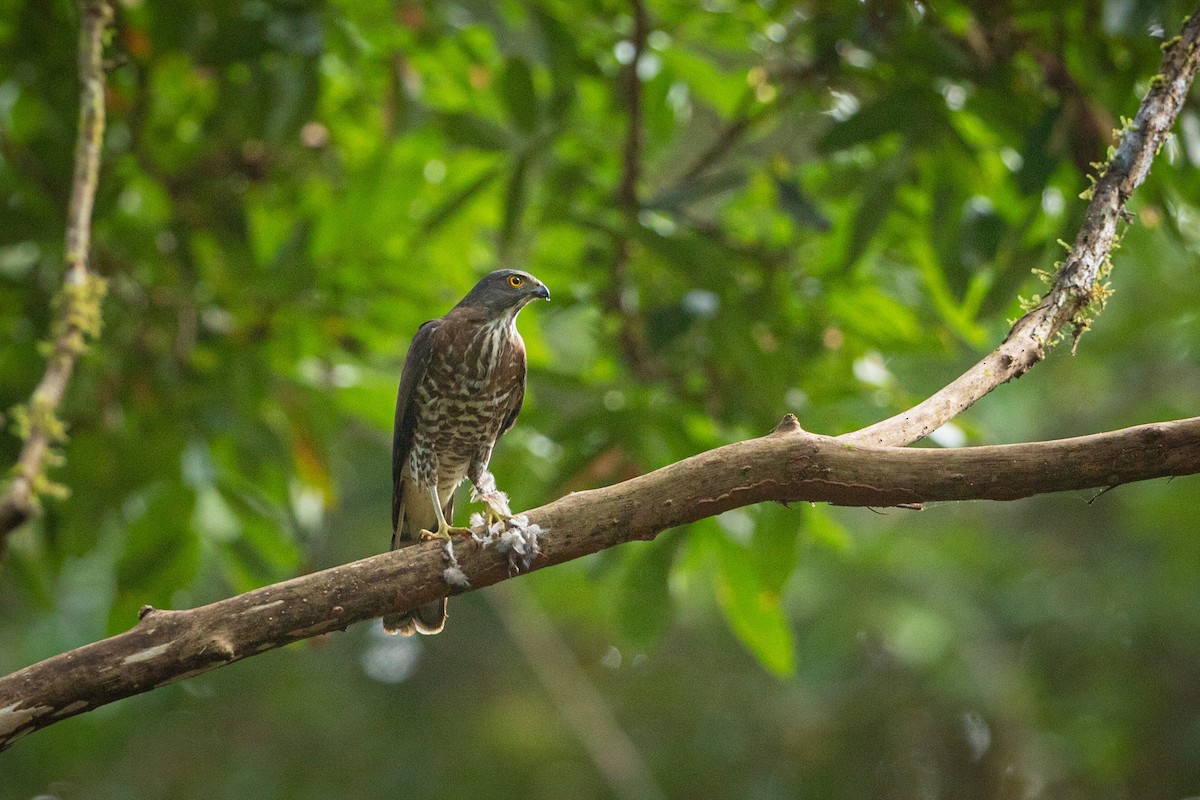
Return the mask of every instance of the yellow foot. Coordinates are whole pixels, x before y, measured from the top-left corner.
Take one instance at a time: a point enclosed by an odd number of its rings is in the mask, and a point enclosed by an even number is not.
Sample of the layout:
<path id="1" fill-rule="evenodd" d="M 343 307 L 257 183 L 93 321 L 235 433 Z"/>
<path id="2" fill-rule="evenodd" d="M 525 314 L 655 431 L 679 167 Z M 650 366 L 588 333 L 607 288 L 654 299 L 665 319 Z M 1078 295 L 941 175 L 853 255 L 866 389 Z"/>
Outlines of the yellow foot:
<path id="1" fill-rule="evenodd" d="M 438 531 L 430 531 L 423 528 L 419 533 L 419 539 L 422 541 L 439 540 L 444 541 L 450 541 L 453 534 L 468 538 L 472 533 L 471 528 L 459 527 L 454 527 L 449 525 L 439 526 Z"/>
<path id="2" fill-rule="evenodd" d="M 485 501 L 486 510 L 485 515 L 485 523 L 488 528 L 497 522 L 506 522 L 514 517 L 507 507 L 507 503 L 496 503 Z"/>

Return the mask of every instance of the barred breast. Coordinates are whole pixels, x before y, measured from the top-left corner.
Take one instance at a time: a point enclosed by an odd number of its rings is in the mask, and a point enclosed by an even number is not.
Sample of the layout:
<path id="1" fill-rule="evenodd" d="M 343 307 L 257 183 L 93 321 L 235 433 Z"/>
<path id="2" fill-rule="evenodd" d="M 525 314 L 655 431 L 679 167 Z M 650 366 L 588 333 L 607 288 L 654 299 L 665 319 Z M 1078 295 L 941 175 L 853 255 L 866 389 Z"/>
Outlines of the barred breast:
<path id="1" fill-rule="evenodd" d="M 416 415 L 413 447 L 410 453 L 410 469 L 421 485 L 429 486 L 436 482 L 440 493 L 444 490 L 452 491 L 465 477 L 472 459 L 495 442 L 523 381 L 522 347 L 518 347 L 519 335 L 512 320 L 501 321 L 471 327 L 435 354 L 416 390 Z"/>

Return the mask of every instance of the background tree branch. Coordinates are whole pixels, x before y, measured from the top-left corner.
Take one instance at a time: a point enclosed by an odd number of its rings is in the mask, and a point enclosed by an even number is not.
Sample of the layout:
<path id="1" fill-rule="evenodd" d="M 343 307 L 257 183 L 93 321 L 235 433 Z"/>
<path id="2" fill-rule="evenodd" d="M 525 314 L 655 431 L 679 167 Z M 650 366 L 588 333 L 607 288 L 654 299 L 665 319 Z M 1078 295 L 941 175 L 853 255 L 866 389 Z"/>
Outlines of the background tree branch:
<path id="1" fill-rule="evenodd" d="M 103 41 L 112 19 L 112 9 L 107 0 L 81 0 L 78 68 L 80 84 L 80 104 L 73 179 L 67 218 L 63 285 L 54 302 L 56 315 L 51 352 L 45 372 L 26 405 L 13 410 L 18 433 L 25 439 L 12 478 L 0 501 L 0 554 L 8 535 L 38 511 L 39 494 L 65 493 L 65 488 L 55 486 L 44 474 L 46 465 L 54 466 L 53 446 L 65 439 L 65 429 L 57 414 L 78 358 L 91 338 L 98 336 L 101 323 L 100 306 L 105 290 L 105 281 L 89 269 L 92 215 L 105 129 L 105 76 L 103 66 Z"/>
<path id="2" fill-rule="evenodd" d="M 648 13 L 643 0 L 630 0 L 633 26 L 630 36 L 631 57 L 620 74 L 620 81 L 627 109 L 627 120 L 622 149 L 620 181 L 616 189 L 616 206 L 623 217 L 621 225 L 613 234 L 613 251 L 609 267 L 611 286 L 606 298 L 607 309 L 619 316 L 621 323 L 617 336 L 619 344 L 633 373 L 641 379 L 652 379 L 659 371 L 644 335 L 643 322 L 636 308 L 630 305 L 628 269 L 633 247 L 632 237 L 642 208 L 638 189 L 642 178 L 643 145 L 645 140 L 642 76 L 638 73 L 650 30 Z"/>
<path id="3" fill-rule="evenodd" d="M 530 521 L 548 531 L 533 569 L 555 565 L 630 541 L 653 539 L 659 532 L 757 502 L 826 502 L 850 506 L 888 506 L 971 499 L 1011 500 L 1042 493 L 1111 486 L 1159 477 L 1200 473 L 1200 418 L 1139 426 L 1105 434 L 1045 442 L 948 450 L 864 447 L 802 431 L 791 414 L 769 435 L 711 450 L 613 486 L 574 493 L 527 513 Z M 144 609 L 141 620 L 132 630 L 51 658 L 0 679 L 0 749 L 61 719 L 294 642 L 386 614 L 403 611 L 444 596 L 487 586 L 513 577 L 506 556 L 468 541 L 454 549 L 471 589 L 454 589 L 444 580 L 444 552 L 440 543 L 428 543 L 366 558 L 189 610 Z"/>
<path id="4" fill-rule="evenodd" d="M 613 712 L 547 614 L 523 583 L 513 582 L 490 594 L 488 599 L 531 670 L 553 699 L 565 721 L 587 752 L 617 800 L 656 800 L 665 796 L 637 747 L 621 727 Z"/>

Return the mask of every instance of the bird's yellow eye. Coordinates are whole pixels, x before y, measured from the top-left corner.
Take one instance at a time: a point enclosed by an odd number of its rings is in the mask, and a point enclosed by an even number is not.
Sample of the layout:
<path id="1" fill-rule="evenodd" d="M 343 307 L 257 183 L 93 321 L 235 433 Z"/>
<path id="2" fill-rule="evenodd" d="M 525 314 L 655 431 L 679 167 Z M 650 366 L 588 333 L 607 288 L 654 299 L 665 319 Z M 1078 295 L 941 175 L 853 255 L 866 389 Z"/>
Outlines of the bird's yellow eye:
<path id="1" fill-rule="evenodd" d="M 524 279 L 518 275 L 513 275 L 509 277 L 508 281 L 510 285 L 515 288 L 520 287 L 524 283 Z"/>

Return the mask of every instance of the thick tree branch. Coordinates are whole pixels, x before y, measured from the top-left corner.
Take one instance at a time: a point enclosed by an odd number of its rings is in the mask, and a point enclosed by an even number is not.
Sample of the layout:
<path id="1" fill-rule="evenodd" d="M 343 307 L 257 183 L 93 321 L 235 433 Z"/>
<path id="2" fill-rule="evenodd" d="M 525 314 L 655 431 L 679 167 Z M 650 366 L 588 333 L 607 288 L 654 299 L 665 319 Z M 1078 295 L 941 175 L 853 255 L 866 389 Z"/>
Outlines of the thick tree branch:
<path id="1" fill-rule="evenodd" d="M 856 506 L 912 505 L 939 500 L 1009 500 L 1047 492 L 1111 486 L 1139 480 L 1200 473 L 1200 418 L 1140 426 L 1106 434 L 1048 442 L 951 450 L 866 447 L 803 432 L 791 415 L 766 437 L 720 447 L 611 487 L 575 493 L 527 513 L 531 522 L 547 530 L 534 569 L 561 563 L 633 540 L 654 538 L 660 531 L 758 502 L 825 502 Z M 128 632 L 73 650 L 0 678 L 0 750 L 29 733 L 75 714 L 300 640 L 344 628 L 353 623 L 405 610 L 461 590 L 450 587 L 443 578 L 444 552 L 439 543 L 428 543 L 360 560 L 185 611 L 146 610 L 138 624 Z M 505 556 L 468 541 L 456 547 L 460 568 L 475 589 L 512 577 Z"/>
<path id="2" fill-rule="evenodd" d="M 80 84 L 80 108 L 73 181 L 66 228 L 64 285 L 55 299 L 56 311 L 52 348 L 47 367 L 28 404 L 13 410 L 19 432 L 25 440 L 13 476 L 0 502 L 0 554 L 8 534 L 29 519 L 38 510 L 38 496 L 56 488 L 43 474 L 48 463 L 53 463 L 51 448 L 66 436 L 57 414 L 78 357 L 86 347 L 86 341 L 100 333 L 100 304 L 105 288 L 104 281 L 88 268 L 92 214 L 105 127 L 105 77 L 102 62 L 104 36 L 113 16 L 108 0 L 80 0 L 81 22 L 78 64 Z"/>
<path id="3" fill-rule="evenodd" d="M 1200 62 L 1200 10 L 1189 18 L 1179 36 L 1164 44 L 1163 62 L 1133 121 L 1125 127 L 1119 143 L 1090 192 L 1090 201 L 1080 230 L 1046 297 L 1015 323 L 1001 345 L 949 385 L 907 411 L 842 437 L 847 442 L 885 446 L 908 444 L 921 439 L 1002 384 L 1019 377 L 1044 358 L 1048 347 L 1061 338 L 1064 326 L 1072 326 L 1075 339 L 1089 326 L 1090 304 L 1103 301 L 1107 293 L 1104 281 L 1111 266 L 1110 254 L 1116 240 L 1118 222 L 1126 217 L 1125 203 L 1144 179 L 1187 97 Z"/>

